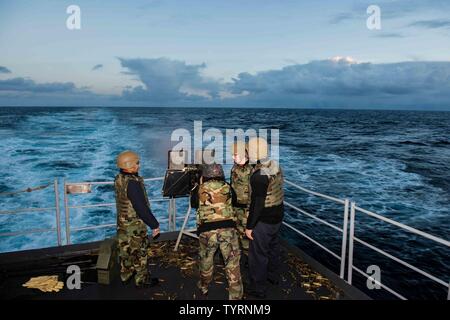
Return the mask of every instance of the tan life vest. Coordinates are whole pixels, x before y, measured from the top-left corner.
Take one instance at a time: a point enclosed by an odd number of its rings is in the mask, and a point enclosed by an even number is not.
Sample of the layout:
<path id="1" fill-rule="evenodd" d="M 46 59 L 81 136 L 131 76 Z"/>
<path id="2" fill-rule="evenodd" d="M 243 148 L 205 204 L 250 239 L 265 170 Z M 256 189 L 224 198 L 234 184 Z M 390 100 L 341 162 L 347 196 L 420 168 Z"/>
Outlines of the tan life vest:
<path id="1" fill-rule="evenodd" d="M 147 232 L 147 228 L 145 224 L 139 217 L 133 207 L 132 204 L 127 195 L 128 184 L 130 180 L 134 180 L 140 183 L 140 184 L 143 189 L 146 201 L 148 206 L 150 207 L 150 205 L 145 188 L 143 178 L 135 175 L 127 174 L 123 174 L 121 173 L 116 176 L 114 185 L 115 187 L 116 202 L 117 214 L 117 229 L 130 233 L 142 234 Z"/>
<path id="2" fill-rule="evenodd" d="M 269 183 L 267 191 L 267 195 L 265 201 L 264 207 L 268 208 L 280 205 L 284 202 L 284 192 L 283 187 L 284 179 L 282 170 L 278 163 L 273 160 L 268 160 L 270 161 L 264 163 L 260 163 L 255 166 L 253 170 L 252 175 L 261 169 L 261 175 L 268 175 Z M 250 195 L 251 193 L 251 187 L 250 189 Z"/>

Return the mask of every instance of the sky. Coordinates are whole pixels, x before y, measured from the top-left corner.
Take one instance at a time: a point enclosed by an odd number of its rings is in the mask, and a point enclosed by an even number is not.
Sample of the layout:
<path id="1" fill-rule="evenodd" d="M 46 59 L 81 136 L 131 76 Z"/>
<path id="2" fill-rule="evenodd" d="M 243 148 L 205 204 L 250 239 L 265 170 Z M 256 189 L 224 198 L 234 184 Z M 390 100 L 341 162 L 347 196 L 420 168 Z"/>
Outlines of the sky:
<path id="1" fill-rule="evenodd" d="M 0 0 L 0 106 L 89 106 L 232 107 L 358 108 L 450 110 L 450 1 L 446 0 L 339 0 L 304 1 L 300 0 L 197 0 L 99 1 Z M 367 27 L 368 7 L 374 4 L 380 8 L 381 30 L 372 30 Z M 65 11 L 71 5 L 76 5 L 81 9 L 80 29 L 70 30 L 65 23 L 71 14 Z"/>

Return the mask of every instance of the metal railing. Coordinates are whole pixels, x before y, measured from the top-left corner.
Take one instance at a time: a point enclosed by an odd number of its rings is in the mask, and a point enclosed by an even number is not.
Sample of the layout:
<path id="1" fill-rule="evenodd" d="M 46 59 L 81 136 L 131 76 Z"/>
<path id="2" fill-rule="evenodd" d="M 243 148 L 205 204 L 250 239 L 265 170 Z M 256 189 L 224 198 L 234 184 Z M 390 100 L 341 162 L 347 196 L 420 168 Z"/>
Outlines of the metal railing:
<path id="1" fill-rule="evenodd" d="M 447 287 L 447 299 L 450 300 L 450 282 L 446 282 L 415 266 L 380 249 L 360 239 L 355 236 L 355 230 L 356 212 L 363 213 L 371 217 L 398 227 L 412 233 L 450 248 L 450 241 L 445 240 L 398 222 L 357 206 L 355 202 L 351 202 L 350 230 L 349 245 L 348 273 L 347 280 L 349 284 L 352 284 L 352 274 L 354 270 L 366 277 L 369 278 L 368 275 L 353 265 L 354 251 L 354 243 L 355 241 L 364 246 L 383 255 L 384 256 L 422 275 L 443 286 Z M 406 300 L 406 298 L 381 282 L 373 280 L 379 285 L 390 293 L 403 300 Z"/>
<path id="2" fill-rule="evenodd" d="M 58 246 L 62 245 L 61 230 L 60 208 L 59 195 L 59 189 L 58 180 L 55 178 L 53 184 L 54 188 L 55 202 L 55 206 L 51 207 L 35 208 L 22 208 L 11 210 L 6 210 L 0 211 L 0 215 L 4 215 L 25 214 L 32 212 L 48 212 L 55 211 L 55 228 L 49 228 L 35 229 L 13 232 L 8 232 L 0 233 L 0 237 L 7 236 L 17 236 L 30 234 L 50 232 L 56 232 L 57 238 L 57 242 Z M 24 191 L 10 193 L 11 195 L 16 194 L 23 192 L 28 192 L 33 189 L 29 189 Z M 40 188 L 36 188 L 36 190 L 40 190 Z"/>
<path id="3" fill-rule="evenodd" d="M 285 226 L 302 236 L 321 248 L 332 256 L 340 261 L 340 278 L 345 280 L 346 247 L 348 242 L 348 258 L 347 277 L 346 281 L 351 285 L 353 276 L 353 270 L 357 271 L 361 275 L 371 280 L 384 289 L 398 298 L 406 301 L 405 297 L 391 288 L 371 277 L 363 271 L 353 265 L 355 252 L 354 243 L 357 242 L 362 245 L 418 273 L 447 288 L 447 300 L 450 300 L 450 283 L 436 277 L 425 271 L 366 242 L 355 236 L 355 231 L 356 213 L 359 212 L 367 215 L 371 217 L 398 227 L 422 237 L 450 248 L 450 241 L 445 240 L 380 215 L 357 206 L 355 202 L 351 202 L 347 199 L 340 199 L 316 192 L 302 187 L 292 182 L 285 180 L 286 184 L 290 185 L 303 192 L 315 196 L 343 205 L 343 227 L 341 228 L 330 223 L 286 201 L 284 203 L 289 207 L 300 213 L 305 215 L 341 233 L 342 233 L 341 250 L 340 255 L 335 253 L 317 241 L 296 228 L 287 222 L 282 222 Z M 350 223 L 349 220 L 349 209 L 350 211 Z M 348 234 L 348 223 L 350 229 Z"/>
<path id="4" fill-rule="evenodd" d="M 341 249 L 340 256 L 330 250 L 320 243 L 286 222 L 283 222 L 283 224 L 298 234 L 301 235 L 321 248 L 340 261 L 340 277 L 344 280 L 345 270 L 345 263 L 347 243 L 347 228 L 349 212 L 349 200 L 347 199 L 343 200 L 326 195 L 316 192 L 310 190 L 297 185 L 285 179 L 286 184 L 293 186 L 302 191 L 309 194 L 334 202 L 343 205 L 343 226 L 341 227 L 336 226 L 316 216 L 301 209 L 286 201 L 284 201 L 284 204 L 293 209 L 341 233 L 342 233 Z"/>
<path id="5" fill-rule="evenodd" d="M 21 231 L 7 232 L 0 233 L 0 237 L 29 235 L 32 234 L 50 232 L 56 232 L 57 242 L 58 247 L 67 244 L 71 244 L 71 235 L 73 232 L 116 227 L 116 223 L 104 224 L 89 226 L 71 227 L 70 220 L 70 209 L 80 209 L 104 207 L 114 207 L 115 203 L 82 204 L 80 205 L 70 205 L 69 200 L 69 194 L 68 189 L 73 186 L 87 186 L 114 185 L 113 181 L 93 182 L 75 182 L 73 183 L 64 181 L 63 186 L 63 192 L 65 219 L 65 243 L 62 240 L 62 227 L 60 205 L 60 196 L 58 179 L 54 179 L 53 187 L 55 205 L 51 207 L 39 207 L 21 208 L 10 210 L 1 210 L 0 215 L 8 215 L 25 214 L 37 212 L 55 212 L 55 228 L 50 228 L 30 229 Z M 168 201 L 168 219 L 159 219 L 160 222 L 168 222 L 168 231 L 175 231 L 177 220 L 182 220 L 184 217 L 176 217 L 176 200 L 173 198 L 159 198 L 150 200 L 151 203 L 156 202 Z M 41 190 L 44 188 L 29 188 L 25 190 L 17 192 L 7 192 L 8 196 L 26 192 Z M 144 179 L 145 182 L 163 180 L 165 177 L 157 177 Z"/>
<path id="6" fill-rule="evenodd" d="M 341 199 L 307 189 L 285 179 L 286 184 L 293 187 L 307 194 L 317 197 L 342 205 L 342 227 L 330 223 L 310 213 L 287 201 L 283 201 L 286 206 L 342 234 L 341 241 L 341 249 L 339 253 L 334 252 L 316 240 L 299 230 L 290 223 L 283 221 L 283 225 L 315 244 L 340 262 L 340 278 L 352 284 L 354 270 L 366 278 L 371 278 L 365 272 L 356 267 L 353 263 L 355 252 L 354 243 L 356 242 L 418 273 L 447 288 L 448 292 L 447 300 L 450 300 L 450 283 L 438 278 L 423 270 L 370 244 L 355 236 L 356 213 L 366 214 L 371 217 L 407 231 L 450 248 L 450 242 L 440 238 L 359 207 L 348 199 Z M 70 205 L 68 188 L 75 186 L 87 186 L 114 185 L 113 181 L 93 182 L 81 182 L 71 183 L 64 181 L 64 203 L 66 244 L 71 244 L 71 232 L 116 227 L 116 223 L 104 224 L 71 228 L 70 223 L 70 210 L 103 207 L 114 207 L 115 203 L 82 204 Z M 24 208 L 0 211 L 0 215 L 5 214 L 23 214 L 33 212 L 55 211 L 55 217 L 56 227 L 21 231 L 0 233 L 0 237 L 5 236 L 16 236 L 46 232 L 56 232 L 58 246 L 62 245 L 60 202 L 58 180 L 54 179 L 55 206 L 42 208 Z M 176 200 L 172 198 L 158 198 L 149 201 L 153 202 L 168 201 L 168 218 L 159 221 L 168 223 L 168 232 L 177 230 L 176 221 L 186 217 L 176 217 Z M 401 299 L 406 299 L 404 296 L 379 281 L 371 279 L 377 284 L 395 296 Z M 143 179 L 146 182 L 163 180 L 163 177 Z M 347 264 L 347 279 L 345 279 L 346 262 Z M 348 259 L 347 256 L 347 245 L 348 247 Z"/>
<path id="7" fill-rule="evenodd" d="M 116 205 L 116 203 L 101 203 L 97 204 L 75 205 L 70 205 L 69 198 L 70 192 L 67 191 L 73 186 L 90 186 L 108 185 L 112 185 L 115 183 L 111 181 L 93 182 L 78 182 L 72 183 L 64 181 L 64 197 L 66 237 L 66 244 L 71 244 L 71 234 L 72 232 L 105 228 L 116 227 L 116 223 L 95 225 L 93 226 L 85 226 L 73 228 L 70 227 L 70 210 L 72 209 L 106 207 L 112 207 Z M 157 198 L 148 200 L 152 203 L 169 201 L 168 210 L 168 219 L 159 219 L 160 222 L 168 222 L 168 231 L 176 231 L 176 221 L 184 218 L 182 217 L 176 218 L 176 198 Z M 144 182 L 155 181 L 160 181 L 164 180 L 164 177 L 158 177 L 154 178 L 148 178 L 144 179 Z"/>

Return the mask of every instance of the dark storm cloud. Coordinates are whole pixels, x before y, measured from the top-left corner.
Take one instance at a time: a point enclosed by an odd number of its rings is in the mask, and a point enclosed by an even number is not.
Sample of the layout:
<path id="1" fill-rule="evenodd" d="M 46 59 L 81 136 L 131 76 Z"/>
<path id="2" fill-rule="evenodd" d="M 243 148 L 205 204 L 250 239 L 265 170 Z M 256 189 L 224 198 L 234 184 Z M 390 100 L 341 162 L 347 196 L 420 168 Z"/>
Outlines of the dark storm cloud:
<path id="1" fill-rule="evenodd" d="M 0 75 L 1 73 L 8 74 L 12 72 L 7 68 L 3 66 L 0 66 Z"/>

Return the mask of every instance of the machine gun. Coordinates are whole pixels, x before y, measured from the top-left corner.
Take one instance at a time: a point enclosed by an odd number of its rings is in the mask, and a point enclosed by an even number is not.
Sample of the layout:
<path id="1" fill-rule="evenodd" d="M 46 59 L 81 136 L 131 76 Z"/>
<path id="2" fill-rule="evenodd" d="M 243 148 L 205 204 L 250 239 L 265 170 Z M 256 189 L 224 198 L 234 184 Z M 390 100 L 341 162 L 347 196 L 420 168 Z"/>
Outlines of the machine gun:
<path id="1" fill-rule="evenodd" d="M 164 181 L 162 193 L 164 197 L 178 198 L 179 197 L 190 197 L 192 208 L 198 208 L 198 187 L 200 183 L 201 169 L 201 164 L 203 160 L 208 158 L 213 159 L 215 154 L 214 150 L 200 150 L 196 151 L 195 158 L 197 164 L 187 164 L 187 152 L 182 150 L 180 151 L 174 151 L 170 150 L 168 153 L 168 167 L 166 171 Z"/>

